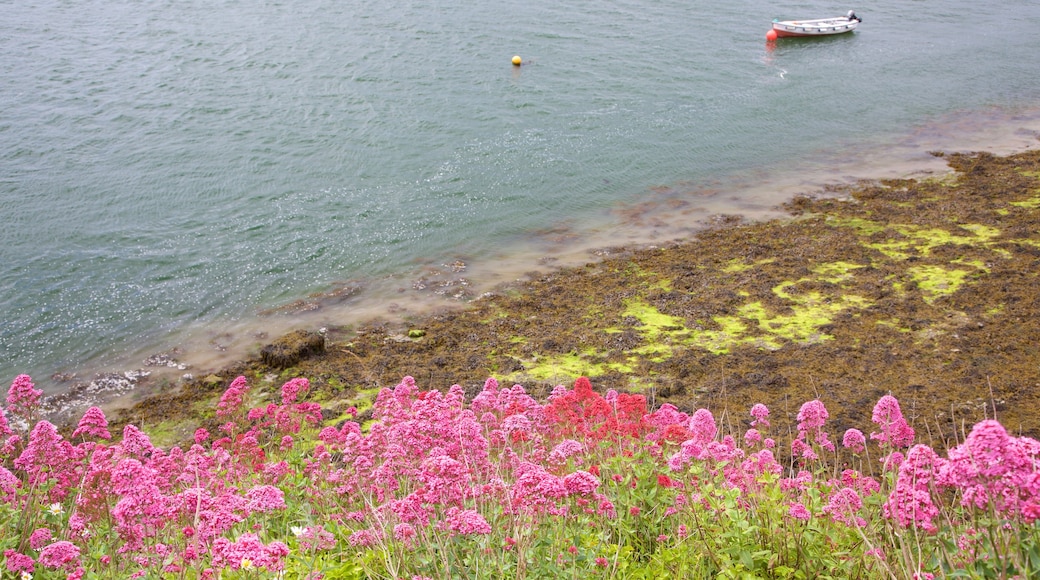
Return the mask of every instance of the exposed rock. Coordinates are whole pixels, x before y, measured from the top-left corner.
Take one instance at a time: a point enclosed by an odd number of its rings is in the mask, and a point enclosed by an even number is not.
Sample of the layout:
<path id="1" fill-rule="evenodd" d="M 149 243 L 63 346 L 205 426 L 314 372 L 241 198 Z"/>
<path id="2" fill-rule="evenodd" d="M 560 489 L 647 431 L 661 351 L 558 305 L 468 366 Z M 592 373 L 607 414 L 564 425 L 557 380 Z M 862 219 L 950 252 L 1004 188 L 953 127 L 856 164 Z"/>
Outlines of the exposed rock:
<path id="1" fill-rule="evenodd" d="M 274 343 L 264 346 L 261 351 L 261 359 L 265 365 L 275 368 L 282 369 L 294 366 L 302 360 L 325 352 L 325 338 L 321 333 L 302 330 L 297 330 L 277 339 Z"/>

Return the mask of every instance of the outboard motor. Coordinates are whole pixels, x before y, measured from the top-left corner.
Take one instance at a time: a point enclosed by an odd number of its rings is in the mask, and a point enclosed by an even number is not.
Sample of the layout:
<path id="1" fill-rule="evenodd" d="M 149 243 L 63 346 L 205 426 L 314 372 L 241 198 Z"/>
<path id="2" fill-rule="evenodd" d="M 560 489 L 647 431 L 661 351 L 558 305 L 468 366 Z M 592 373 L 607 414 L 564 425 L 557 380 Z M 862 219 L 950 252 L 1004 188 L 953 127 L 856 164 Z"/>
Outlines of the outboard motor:
<path id="1" fill-rule="evenodd" d="M 857 16 L 852 9 L 847 14 L 846 18 L 850 21 L 854 20 L 858 22 L 862 22 L 862 19 Z"/>

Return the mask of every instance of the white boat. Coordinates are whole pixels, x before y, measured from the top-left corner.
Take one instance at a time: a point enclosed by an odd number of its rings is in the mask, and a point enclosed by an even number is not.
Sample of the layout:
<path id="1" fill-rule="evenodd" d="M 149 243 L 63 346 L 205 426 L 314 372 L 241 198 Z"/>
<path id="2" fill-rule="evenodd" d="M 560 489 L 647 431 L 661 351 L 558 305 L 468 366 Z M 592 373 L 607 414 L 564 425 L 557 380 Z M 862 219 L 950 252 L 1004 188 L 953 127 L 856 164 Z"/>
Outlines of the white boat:
<path id="1" fill-rule="evenodd" d="M 851 9 L 846 16 L 811 20 L 790 20 L 782 21 L 774 18 L 772 30 L 777 37 L 806 37 L 839 34 L 850 32 L 856 29 L 861 20 Z"/>

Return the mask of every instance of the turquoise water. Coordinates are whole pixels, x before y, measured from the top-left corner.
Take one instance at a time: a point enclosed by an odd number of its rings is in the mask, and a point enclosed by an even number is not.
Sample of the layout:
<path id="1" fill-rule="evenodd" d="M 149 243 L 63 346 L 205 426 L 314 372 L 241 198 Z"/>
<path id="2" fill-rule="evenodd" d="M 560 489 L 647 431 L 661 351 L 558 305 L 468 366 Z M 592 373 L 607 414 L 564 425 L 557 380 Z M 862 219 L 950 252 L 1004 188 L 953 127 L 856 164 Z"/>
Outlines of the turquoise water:
<path id="1" fill-rule="evenodd" d="M 1035 142 L 1040 90 L 1035 60 L 1038 2 L 881 1 L 865 6 L 837 6 L 816 1 L 702 3 L 638 0 L 598 3 L 534 0 L 526 2 L 244 1 L 4 0 L 0 39 L 0 244 L 0 380 L 26 371 L 51 393 L 67 388 L 50 374 L 133 368 L 145 354 L 174 349 L 197 368 L 256 346 L 260 330 L 344 324 L 365 316 L 452 301 L 453 288 L 434 291 L 424 281 L 456 275 L 445 265 L 464 261 L 473 289 L 592 247 L 688 235 L 720 213 L 765 215 L 788 191 L 819 179 L 852 178 L 880 159 L 925 163 L 927 147 L 970 134 Z M 822 39 L 764 42 L 771 19 L 836 16 L 854 7 L 864 22 L 854 34 Z M 525 66 L 510 66 L 513 54 L 524 56 Z"/>

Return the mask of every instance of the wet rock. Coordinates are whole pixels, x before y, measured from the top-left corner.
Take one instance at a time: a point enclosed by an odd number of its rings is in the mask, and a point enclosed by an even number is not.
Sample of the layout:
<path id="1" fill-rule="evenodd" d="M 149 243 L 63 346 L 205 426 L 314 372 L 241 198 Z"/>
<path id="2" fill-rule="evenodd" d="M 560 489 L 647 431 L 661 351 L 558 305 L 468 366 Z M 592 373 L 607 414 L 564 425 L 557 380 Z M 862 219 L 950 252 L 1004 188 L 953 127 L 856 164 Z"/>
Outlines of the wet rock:
<path id="1" fill-rule="evenodd" d="M 261 359 L 264 364 L 274 368 L 282 369 L 294 366 L 302 360 L 325 352 L 325 338 L 321 333 L 302 330 L 298 330 L 290 333 L 280 338 L 273 343 L 263 347 L 261 351 Z"/>

